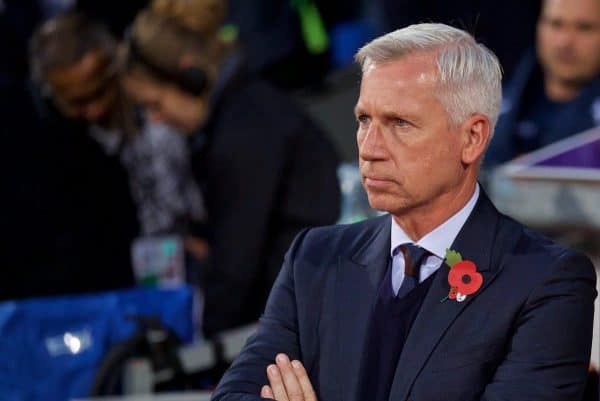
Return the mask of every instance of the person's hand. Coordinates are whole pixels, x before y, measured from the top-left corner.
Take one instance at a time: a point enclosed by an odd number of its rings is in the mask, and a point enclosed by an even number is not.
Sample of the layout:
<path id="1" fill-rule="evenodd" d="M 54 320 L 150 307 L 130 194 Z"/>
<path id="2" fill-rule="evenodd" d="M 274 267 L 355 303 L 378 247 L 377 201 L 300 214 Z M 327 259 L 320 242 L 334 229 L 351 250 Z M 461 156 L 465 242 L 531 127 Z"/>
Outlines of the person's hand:
<path id="1" fill-rule="evenodd" d="M 189 252 L 196 260 L 200 262 L 204 260 L 209 256 L 210 252 L 210 247 L 207 241 L 197 237 L 191 236 L 185 237 L 184 244 L 185 250 Z"/>
<path id="2" fill-rule="evenodd" d="M 287 355 L 283 354 L 278 354 L 275 361 L 277 363 L 267 366 L 267 374 L 269 381 L 269 385 L 265 385 L 261 390 L 261 397 L 281 401 L 317 401 L 315 393 L 309 378 L 305 369 L 301 362 L 297 360 L 290 361 Z"/>

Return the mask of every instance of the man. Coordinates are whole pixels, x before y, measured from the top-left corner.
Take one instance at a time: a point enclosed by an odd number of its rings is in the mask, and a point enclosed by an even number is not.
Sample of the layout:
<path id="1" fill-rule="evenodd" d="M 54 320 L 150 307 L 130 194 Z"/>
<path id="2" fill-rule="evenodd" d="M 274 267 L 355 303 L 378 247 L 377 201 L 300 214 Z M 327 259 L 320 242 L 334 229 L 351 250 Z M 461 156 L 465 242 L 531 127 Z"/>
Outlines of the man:
<path id="1" fill-rule="evenodd" d="M 584 387 L 591 343 L 595 276 L 591 263 L 584 256 L 553 243 L 497 212 L 477 183 L 477 174 L 500 107 L 500 67 L 494 55 L 464 32 L 442 24 L 416 24 L 378 38 L 361 49 L 356 57 L 364 72 L 355 112 L 359 124 L 357 136 L 362 180 L 372 206 L 390 214 L 353 225 L 319 228 L 302 232 L 291 246 L 257 331 L 217 387 L 213 400 L 256 400 L 260 397 L 279 400 L 543 400 L 578 400 Z"/>
<path id="2" fill-rule="evenodd" d="M 133 102 L 126 97 L 117 76 L 117 43 L 106 27 L 79 13 L 67 12 L 50 19 L 36 31 L 31 44 L 31 61 L 33 77 L 45 98 L 42 109 L 51 121 L 65 125 L 72 131 L 78 129 L 78 135 L 92 142 L 106 154 L 107 163 L 122 164 L 127 171 L 128 180 L 143 235 L 182 233 L 191 221 L 199 220 L 202 214 L 200 194 L 192 179 L 185 141 L 171 129 L 159 124 L 152 124 L 140 119 L 134 108 Z"/>
<path id="3" fill-rule="evenodd" d="M 493 166 L 556 141 L 578 133 L 600 124 L 600 0 L 544 0 L 537 28 L 537 55 L 532 52 L 526 55 L 505 91 L 503 105 L 503 113 L 498 123 L 495 136 L 486 157 L 486 165 Z"/>
<path id="4" fill-rule="evenodd" d="M 48 113 L 41 117 L 37 112 L 43 102 L 48 106 L 47 111 L 54 106 L 49 93 L 48 101 L 34 103 L 34 99 L 22 86 L 4 94 L 3 111 L 4 154 L 2 158 L 6 165 L 2 182 L 7 184 L 3 205 L 7 213 L 0 255 L 6 278 L 0 292 L 0 300 L 101 291 L 132 286 L 134 279 L 130 261 L 130 243 L 139 230 L 127 180 L 127 174 L 117 160 L 107 156 L 96 142 L 79 129 L 79 125 L 71 124 L 57 113 Z M 65 54 L 74 49 L 68 46 L 81 35 L 69 41 L 61 41 Z M 73 85 L 82 85 L 72 75 Z M 40 37 L 39 29 L 35 36 Z"/>
<path id="5" fill-rule="evenodd" d="M 116 43 L 105 28 L 76 13 L 65 13 L 48 20 L 35 31 L 31 41 L 30 52 L 33 81 L 31 95 L 7 96 L 3 130 L 6 134 L 4 161 L 10 169 L 4 169 L 8 186 L 6 198 L 6 240 L 2 241 L 3 249 L 0 253 L 8 277 L 0 293 L 1 300 L 76 293 L 96 292 L 133 286 L 135 282 L 131 261 L 131 243 L 140 232 L 139 215 L 144 233 L 151 229 L 154 234 L 174 226 L 171 211 L 185 209 L 176 202 L 161 202 L 165 199 L 181 201 L 173 195 L 179 193 L 172 181 L 162 192 L 145 190 L 156 182 L 155 170 L 159 168 L 170 175 L 175 163 L 168 163 L 162 156 L 175 147 L 164 146 L 164 141 L 173 146 L 180 137 L 157 127 L 138 135 L 124 123 L 125 103 L 120 92 L 113 56 Z M 132 193 L 138 202 L 141 198 L 148 207 L 133 204 Z M 168 191 L 169 197 L 163 198 L 156 196 Z M 180 149 L 186 151 L 185 142 L 180 141 Z M 162 206 L 157 213 L 154 205 Z"/>

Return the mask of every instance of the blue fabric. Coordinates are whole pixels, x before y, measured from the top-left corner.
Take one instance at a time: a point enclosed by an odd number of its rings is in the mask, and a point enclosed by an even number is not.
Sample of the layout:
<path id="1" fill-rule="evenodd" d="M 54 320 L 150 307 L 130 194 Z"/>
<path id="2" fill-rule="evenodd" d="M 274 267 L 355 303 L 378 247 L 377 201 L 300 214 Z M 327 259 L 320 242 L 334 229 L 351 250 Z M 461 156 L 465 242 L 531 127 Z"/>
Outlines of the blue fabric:
<path id="1" fill-rule="evenodd" d="M 344 66 L 353 62 L 354 55 L 358 49 L 373 38 L 373 31 L 364 20 L 353 20 L 340 23 L 332 27 L 330 34 L 332 40 L 331 55 L 331 61 L 333 66 L 338 67 Z"/>
<path id="2" fill-rule="evenodd" d="M 165 290 L 149 288 L 140 288 L 89 295 L 69 296 L 0 303 L 0 400 L 23 401 L 38 400 L 61 401 L 76 397 L 88 396 L 96 371 L 106 352 L 111 346 L 126 339 L 134 333 L 137 325 L 127 317 L 134 316 L 158 316 L 164 325 L 174 330 L 183 341 L 190 342 L 193 336 L 192 311 L 192 291 L 188 286 L 177 289 Z"/>

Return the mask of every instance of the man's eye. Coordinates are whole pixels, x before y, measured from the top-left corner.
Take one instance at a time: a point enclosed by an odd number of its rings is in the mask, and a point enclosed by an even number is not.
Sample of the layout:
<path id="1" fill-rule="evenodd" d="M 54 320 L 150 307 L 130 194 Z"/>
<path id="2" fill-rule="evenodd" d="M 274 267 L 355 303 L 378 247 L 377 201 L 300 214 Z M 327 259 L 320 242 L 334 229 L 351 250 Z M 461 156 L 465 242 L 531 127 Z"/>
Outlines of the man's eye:
<path id="1" fill-rule="evenodd" d="M 581 23 L 576 26 L 577 30 L 584 33 L 591 32 L 594 30 L 594 26 L 591 24 Z"/>
<path id="2" fill-rule="evenodd" d="M 395 120 L 395 124 L 399 127 L 404 127 L 408 125 L 409 125 L 408 121 L 407 121 L 403 119 L 399 118 Z"/>
<path id="3" fill-rule="evenodd" d="M 364 124 L 368 123 L 369 119 L 368 116 L 364 115 L 359 115 L 358 117 L 357 115 L 357 120 L 360 124 Z"/>
<path id="4" fill-rule="evenodd" d="M 559 20 L 549 20 L 546 22 L 551 28 L 556 29 L 560 29 L 562 28 L 564 24 Z"/>

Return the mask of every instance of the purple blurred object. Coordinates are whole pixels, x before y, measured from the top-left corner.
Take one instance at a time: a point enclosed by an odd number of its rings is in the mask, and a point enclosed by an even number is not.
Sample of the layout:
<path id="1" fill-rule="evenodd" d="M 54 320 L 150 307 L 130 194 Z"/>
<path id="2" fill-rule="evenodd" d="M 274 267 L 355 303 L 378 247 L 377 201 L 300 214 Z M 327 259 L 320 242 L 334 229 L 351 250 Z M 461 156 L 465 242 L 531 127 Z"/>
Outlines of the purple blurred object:
<path id="1" fill-rule="evenodd" d="M 600 137 L 592 141 L 573 148 L 546 159 L 533 163 L 534 166 L 561 167 L 588 168 L 600 169 Z"/>
<path id="2" fill-rule="evenodd" d="M 578 181 L 582 180 L 596 182 L 600 181 L 600 128 L 595 128 L 557 142 L 538 150 L 518 158 L 506 164 L 504 170 L 509 176 L 525 178 L 538 178 L 556 180 L 573 180 Z"/>

